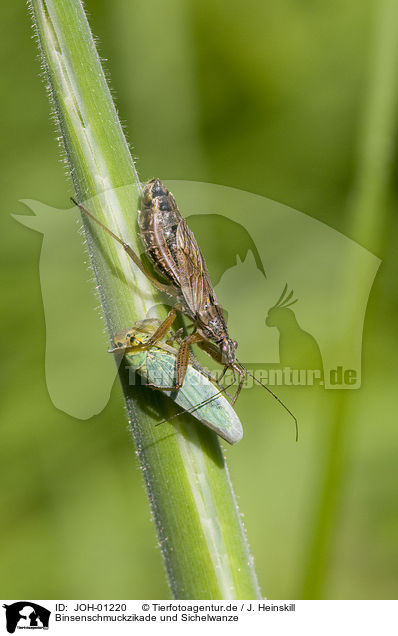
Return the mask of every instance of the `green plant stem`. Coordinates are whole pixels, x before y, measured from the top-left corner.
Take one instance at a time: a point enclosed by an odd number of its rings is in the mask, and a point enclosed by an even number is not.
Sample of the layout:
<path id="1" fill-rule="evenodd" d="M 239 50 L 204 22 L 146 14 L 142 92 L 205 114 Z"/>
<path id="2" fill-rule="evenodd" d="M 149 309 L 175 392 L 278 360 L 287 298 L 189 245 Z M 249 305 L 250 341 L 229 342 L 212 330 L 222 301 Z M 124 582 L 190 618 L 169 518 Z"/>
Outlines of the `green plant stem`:
<path id="1" fill-rule="evenodd" d="M 124 369 L 120 373 L 129 418 L 145 481 L 172 592 L 178 598 L 202 599 L 259 598 L 260 592 L 225 463 L 217 437 L 186 414 L 170 423 L 156 426 L 157 422 L 175 413 L 172 402 L 159 393 L 143 388 L 130 386 Z M 135 168 L 114 107 L 80 0 L 30 0 L 50 95 L 77 197 L 102 221 L 138 250 L 135 228 L 136 214 L 141 188 Z M 89 251 L 110 336 L 120 329 L 134 324 L 136 320 L 145 317 L 148 309 L 160 302 L 149 281 L 132 263 L 114 240 L 83 218 Z M 160 317 L 166 314 L 160 309 Z"/>
<path id="2" fill-rule="evenodd" d="M 352 238 L 365 247 L 377 253 L 379 249 L 387 214 L 388 182 L 390 178 L 397 126 L 396 110 L 398 93 L 398 41 L 396 35 L 396 26 L 398 22 L 398 0 L 382 0 L 376 7 L 375 33 L 367 93 L 365 100 L 358 152 L 356 178 L 348 208 L 347 230 Z M 348 464 L 350 441 L 353 431 L 353 420 L 351 410 L 353 396 L 350 391 L 342 390 L 332 397 L 329 415 L 331 429 L 325 461 L 325 474 L 313 534 L 309 539 L 308 561 L 305 567 L 302 597 L 315 599 L 324 597 L 324 587 L 331 558 L 331 553 Z M 361 263 L 354 256 L 346 266 L 347 277 L 345 293 L 350 310 L 352 329 L 361 322 L 357 311 L 363 311 L 360 300 L 363 296 L 363 286 L 368 284 L 361 270 Z M 349 336 L 352 331 L 348 330 L 347 346 L 350 346 Z"/>

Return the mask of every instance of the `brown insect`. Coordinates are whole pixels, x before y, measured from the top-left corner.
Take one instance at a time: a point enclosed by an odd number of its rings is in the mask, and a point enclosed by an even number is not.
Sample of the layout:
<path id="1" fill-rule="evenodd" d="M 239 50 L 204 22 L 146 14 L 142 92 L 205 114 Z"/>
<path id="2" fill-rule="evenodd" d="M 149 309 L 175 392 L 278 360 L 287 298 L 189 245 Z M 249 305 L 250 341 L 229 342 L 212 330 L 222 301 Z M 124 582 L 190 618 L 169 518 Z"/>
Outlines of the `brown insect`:
<path id="1" fill-rule="evenodd" d="M 84 207 L 72 200 L 82 211 L 98 224 L 119 243 L 138 267 L 151 281 L 159 291 L 166 293 L 174 299 L 175 304 L 166 318 L 145 344 L 145 348 L 150 348 L 166 336 L 179 311 L 186 315 L 195 324 L 193 333 L 179 340 L 179 347 L 176 364 L 176 390 L 182 387 L 189 362 L 189 346 L 196 343 L 216 361 L 224 365 L 223 376 L 227 369 L 232 369 L 234 381 L 239 376 L 238 387 L 232 399 L 232 405 L 239 395 L 246 375 L 250 375 L 254 381 L 264 387 L 291 415 L 297 424 L 296 418 L 291 412 L 271 390 L 251 374 L 236 357 L 237 342 L 230 338 L 222 309 L 217 300 L 203 256 L 192 232 L 179 211 L 173 195 L 169 192 L 159 178 L 147 182 L 143 189 L 141 210 L 137 213 L 141 239 L 147 256 L 156 270 L 169 284 L 162 283 L 149 272 L 132 248 L 103 224 Z"/>

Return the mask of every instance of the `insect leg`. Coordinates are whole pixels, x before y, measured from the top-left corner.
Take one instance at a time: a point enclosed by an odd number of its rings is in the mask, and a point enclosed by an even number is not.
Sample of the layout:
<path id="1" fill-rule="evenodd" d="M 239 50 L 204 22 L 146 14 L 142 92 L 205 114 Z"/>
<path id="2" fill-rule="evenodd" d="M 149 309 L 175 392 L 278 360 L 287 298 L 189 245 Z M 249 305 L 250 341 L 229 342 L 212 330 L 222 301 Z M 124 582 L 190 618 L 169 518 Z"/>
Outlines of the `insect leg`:
<path id="1" fill-rule="evenodd" d="M 182 340 L 176 356 L 176 381 L 175 386 L 171 387 L 160 386 L 156 385 L 154 388 L 161 390 L 179 390 L 183 385 L 189 363 L 190 355 L 190 351 L 189 346 L 197 342 L 202 341 L 203 337 L 197 333 L 193 333 Z M 164 324 L 168 322 L 166 328 L 163 332 L 157 339 L 158 340 L 164 336 L 176 316 L 176 312 L 172 309 L 169 314 L 168 318 L 164 321 L 157 331 L 161 330 Z M 141 348 L 147 348 L 149 343 L 157 334 L 156 331 L 153 337 Z M 156 343 L 155 340 L 152 345 Z"/>
<path id="2" fill-rule="evenodd" d="M 240 369 L 234 366 L 232 366 L 233 373 L 234 377 L 234 382 L 235 380 L 235 371 L 237 372 L 240 377 L 238 387 L 232 399 L 231 403 L 233 406 L 239 396 L 241 390 L 245 379 L 246 374 Z"/>
<path id="3" fill-rule="evenodd" d="M 233 375 L 233 381 L 230 386 L 234 384 L 236 380 L 236 372 L 239 376 L 239 382 L 238 387 L 231 401 L 232 406 L 236 401 L 242 388 L 246 374 L 246 372 L 241 369 L 237 366 L 233 365 L 224 365 L 222 372 L 218 378 L 218 382 L 222 380 L 225 374 L 228 369 L 232 369 Z M 204 340 L 199 343 L 200 348 L 204 351 L 217 362 L 222 364 L 220 352 L 212 343 Z"/>
<path id="4" fill-rule="evenodd" d="M 219 378 L 211 373 L 208 369 L 202 366 L 198 361 L 193 352 L 189 351 L 189 364 L 199 371 L 221 390 L 231 399 L 233 398 L 228 392 L 225 387 L 222 386 L 219 380 L 222 379 L 226 369 L 225 368 Z M 183 333 L 183 328 L 181 328 L 175 332 L 171 332 L 171 337 L 166 341 L 168 345 L 177 342 L 180 346 L 184 340 Z"/>
<path id="5" fill-rule="evenodd" d="M 117 346 L 109 350 L 108 349 L 108 353 L 113 353 L 117 351 L 131 349 L 137 351 L 141 351 L 146 350 L 151 348 L 159 341 L 163 339 L 169 330 L 177 315 L 176 309 L 172 308 L 169 313 L 165 320 L 161 322 L 157 329 L 155 330 L 147 341 L 132 345 L 126 341 L 122 346 Z M 130 329 L 134 331 L 134 327 Z M 141 321 L 142 324 L 146 321 Z M 145 325 L 143 329 L 145 332 Z"/>
<path id="6" fill-rule="evenodd" d="M 220 352 L 218 348 L 214 346 L 214 344 L 208 341 L 204 340 L 199 343 L 199 347 L 208 355 L 214 360 L 220 364 L 223 364 L 222 361 Z M 223 369 L 221 373 L 218 378 L 217 384 L 222 380 L 225 375 L 226 371 L 231 367 L 228 365 L 223 365 Z M 233 383 L 235 380 L 235 372 L 232 377 L 234 378 Z"/>
<path id="7" fill-rule="evenodd" d="M 177 312 L 175 308 L 172 308 L 169 312 L 168 316 L 166 318 L 159 326 L 146 343 L 145 342 L 142 346 L 143 349 L 148 349 L 155 345 L 156 343 L 164 338 L 169 330 L 177 315 Z"/>
<path id="8" fill-rule="evenodd" d="M 192 344 L 202 341 L 203 337 L 199 334 L 195 332 L 182 340 L 180 347 L 177 354 L 176 369 L 176 389 L 181 388 L 184 382 L 185 377 L 189 362 L 189 357 L 190 353 L 189 346 Z"/>
<path id="9" fill-rule="evenodd" d="M 171 296 L 177 296 L 177 293 L 172 286 L 162 283 L 155 278 L 144 266 L 140 259 L 131 246 L 125 242 L 98 219 L 81 204 L 77 202 L 73 197 L 71 200 L 80 210 L 83 213 L 98 224 L 101 228 L 116 240 L 123 248 L 127 254 L 133 261 L 140 270 L 152 283 L 158 290 L 166 293 Z"/>
<path id="10" fill-rule="evenodd" d="M 203 338 L 199 334 L 195 333 L 182 340 L 176 358 L 176 382 L 174 386 L 163 386 L 161 385 L 148 383 L 148 386 L 150 386 L 157 390 L 164 391 L 178 391 L 183 385 L 189 362 L 189 357 L 190 353 L 189 346 L 195 342 L 197 342 Z M 136 348 L 142 349 L 146 349 L 154 345 L 157 341 L 162 339 L 167 332 L 176 316 L 176 311 L 172 309 L 165 321 L 161 324 L 159 328 L 147 342 L 140 345 Z"/>
<path id="11" fill-rule="evenodd" d="M 223 369 L 219 377 L 219 380 L 222 380 L 228 369 L 229 368 L 228 365 L 224 365 Z M 235 374 L 234 376 L 234 382 L 235 380 Z"/>

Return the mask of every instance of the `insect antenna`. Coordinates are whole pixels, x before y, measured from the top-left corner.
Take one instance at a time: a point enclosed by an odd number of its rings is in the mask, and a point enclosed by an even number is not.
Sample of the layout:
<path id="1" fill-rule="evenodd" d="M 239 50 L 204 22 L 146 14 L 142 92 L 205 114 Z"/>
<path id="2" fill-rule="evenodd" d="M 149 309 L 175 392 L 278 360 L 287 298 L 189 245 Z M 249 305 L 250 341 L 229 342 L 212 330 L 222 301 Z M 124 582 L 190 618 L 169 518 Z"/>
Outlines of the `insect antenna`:
<path id="1" fill-rule="evenodd" d="M 76 201 L 72 196 L 71 201 L 87 216 L 104 230 L 109 235 L 122 246 L 126 253 L 140 270 L 160 291 L 164 292 L 173 297 L 175 297 L 176 293 L 171 286 L 160 282 L 150 273 L 146 270 L 141 261 L 130 245 L 128 244 L 118 236 L 104 224 L 94 215 L 81 204 Z"/>
<path id="2" fill-rule="evenodd" d="M 103 230 L 111 236 L 119 243 L 123 246 L 125 245 L 124 241 L 114 233 L 104 224 L 95 216 L 81 204 L 76 201 L 72 196 L 70 199 L 80 210 L 82 212 L 101 227 Z"/>
<path id="3" fill-rule="evenodd" d="M 247 369 L 240 361 L 237 361 L 238 366 L 258 384 L 267 390 L 276 400 L 290 415 L 293 419 L 295 423 L 296 439 L 296 443 L 298 440 L 298 424 L 297 419 L 291 411 L 284 403 L 268 386 L 264 384 L 259 380 L 249 371 Z"/>

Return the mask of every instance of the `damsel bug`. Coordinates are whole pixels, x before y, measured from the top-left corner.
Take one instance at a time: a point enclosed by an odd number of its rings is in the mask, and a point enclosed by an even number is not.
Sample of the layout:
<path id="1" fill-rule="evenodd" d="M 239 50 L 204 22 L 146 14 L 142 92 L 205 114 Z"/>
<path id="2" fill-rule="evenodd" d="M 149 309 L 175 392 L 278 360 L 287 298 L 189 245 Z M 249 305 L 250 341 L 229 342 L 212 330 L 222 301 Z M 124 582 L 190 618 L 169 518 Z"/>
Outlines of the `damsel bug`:
<path id="1" fill-rule="evenodd" d="M 145 345 L 161 323 L 155 319 L 148 319 L 136 323 L 132 328 L 124 330 L 115 335 L 113 339 L 114 348 L 110 352 L 122 351 L 128 366 L 142 377 L 147 385 L 155 389 L 161 390 L 183 409 L 191 414 L 207 427 L 211 429 L 230 444 L 240 441 L 243 435 L 242 425 L 237 415 L 229 402 L 213 384 L 211 376 L 199 366 L 194 358 L 189 360 L 183 385 L 178 391 L 175 390 L 177 349 L 169 344 L 165 337 L 157 341 L 155 345 L 149 349 L 145 349 Z"/>
<path id="2" fill-rule="evenodd" d="M 188 367 L 190 345 L 196 343 L 216 361 L 224 365 L 223 375 L 227 369 L 232 369 L 234 380 L 236 372 L 239 377 L 238 387 L 232 399 L 233 405 L 239 395 L 246 375 L 250 375 L 256 383 L 262 386 L 288 411 L 295 421 L 297 439 L 297 421 L 294 415 L 272 391 L 245 368 L 236 357 L 237 341 L 230 339 L 222 308 L 217 302 L 204 259 L 194 236 L 179 211 L 173 195 L 166 188 L 158 178 L 147 181 L 143 189 L 141 210 L 137 213 L 141 239 L 147 256 L 156 270 L 169 284 L 162 283 L 149 273 L 132 248 L 97 219 L 84 206 L 71 199 L 82 211 L 98 224 L 119 243 L 142 272 L 150 279 L 157 289 L 174 298 L 175 304 L 168 315 L 146 342 L 145 348 L 149 349 L 165 336 L 180 311 L 193 321 L 194 332 L 181 340 L 176 360 L 176 390 L 181 389 Z"/>

